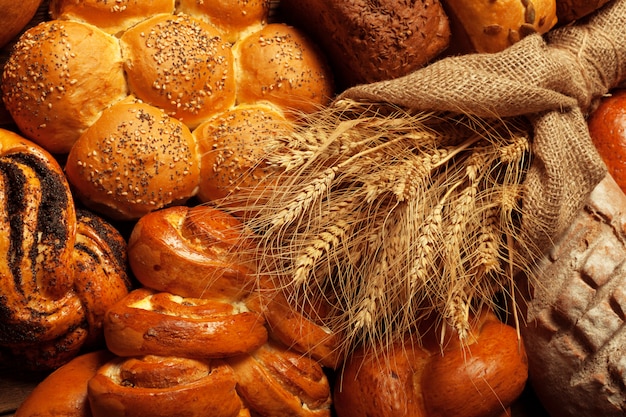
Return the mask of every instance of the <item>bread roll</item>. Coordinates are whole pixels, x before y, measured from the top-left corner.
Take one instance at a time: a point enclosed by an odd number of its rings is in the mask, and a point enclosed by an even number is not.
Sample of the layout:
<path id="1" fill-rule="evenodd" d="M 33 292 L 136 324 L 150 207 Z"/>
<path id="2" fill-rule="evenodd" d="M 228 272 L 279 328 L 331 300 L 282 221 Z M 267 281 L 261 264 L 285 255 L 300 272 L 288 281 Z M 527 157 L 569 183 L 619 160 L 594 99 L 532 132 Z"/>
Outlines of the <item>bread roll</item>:
<path id="1" fill-rule="evenodd" d="M 108 33 L 116 35 L 136 24 L 156 14 L 174 12 L 175 0 L 117 0 L 113 2 L 98 0 L 50 0 L 50 15 L 52 19 L 71 20 L 85 22 L 98 27 Z"/>
<path id="2" fill-rule="evenodd" d="M 162 357 L 150 355 L 136 358 L 116 358 L 102 365 L 88 384 L 88 395 L 92 417 L 113 417 L 117 416 L 136 417 L 165 417 L 178 416 L 201 417 L 205 416 L 218 417 L 236 417 L 242 415 L 242 403 L 235 389 L 236 382 L 232 369 L 221 361 L 202 361 L 177 357 Z"/>
<path id="3" fill-rule="evenodd" d="M 448 326 L 443 340 L 439 339 L 441 328 L 436 331 L 434 327 L 419 340 L 413 335 L 387 345 L 380 343 L 357 349 L 348 359 L 334 389 L 334 404 L 338 417 L 358 416 L 365 415 L 373 417 L 431 416 L 488 417 L 510 415 L 509 407 L 521 394 L 527 381 L 528 365 L 523 345 L 513 327 L 505 325 L 490 311 L 484 309 L 473 322 L 469 340 L 461 344 L 456 333 Z"/>
<path id="4" fill-rule="evenodd" d="M 260 314 L 247 310 L 242 303 L 184 297 L 168 293 L 154 291 L 146 288 L 139 288 L 134 290 L 108 310 L 104 323 L 104 333 L 108 349 L 119 356 L 159 355 L 166 356 L 177 356 L 200 359 L 209 358 L 224 358 L 249 352 L 257 348 L 267 340 L 267 333 L 264 320 Z"/>
<path id="5" fill-rule="evenodd" d="M 119 232 L 92 216 L 76 210 L 69 186 L 61 168 L 53 157 L 41 147 L 10 131 L 0 130 L 0 200 L 5 202 L 0 213 L 0 228 L 6 232 L 0 235 L 0 346 L 7 350 L 23 368 L 45 370 L 57 368 L 71 359 L 81 350 L 101 337 L 102 312 L 128 292 L 129 283 L 126 270 L 125 243 Z"/>
<path id="6" fill-rule="evenodd" d="M 289 350 L 279 344 L 269 342 L 251 353 L 229 359 L 228 362 L 233 368 L 237 382 L 237 390 L 244 403 L 253 415 L 277 417 L 331 417 L 331 403 L 330 384 L 321 366 L 315 361 L 305 355 Z"/>
<path id="7" fill-rule="evenodd" d="M 500 0 L 496 1 L 480 0 L 446 0 L 445 4 L 450 18 L 453 22 L 454 28 L 452 43 L 459 42 L 466 44 L 462 47 L 456 46 L 462 53 L 472 52 L 481 52 L 492 53 L 500 51 L 515 43 L 524 37 L 532 33 L 543 34 L 556 25 L 557 21 L 555 0 Z"/>
<path id="8" fill-rule="evenodd" d="M 449 43 L 450 33 L 448 18 L 439 0 L 425 0 L 405 2 L 390 0 L 372 2 L 367 0 L 347 1 L 325 0 L 280 0 L 280 8 L 283 15 L 297 27 L 301 28 L 317 42 L 329 58 L 341 89 L 357 84 L 374 82 L 399 77 L 425 65 L 446 49 Z"/>
<path id="9" fill-rule="evenodd" d="M 68 154 L 65 170 L 68 179 L 74 188 L 77 197 L 87 206 L 114 219 L 130 220 L 137 219 L 147 213 L 168 205 L 183 203 L 197 193 L 200 169 L 196 143 L 189 129 L 180 121 L 167 115 L 160 109 L 139 101 L 127 100 L 110 107 L 80 136 Z"/>
<path id="10" fill-rule="evenodd" d="M 118 40 L 93 26 L 73 21 L 47 21 L 29 29 L 21 36 L 5 66 L 2 78 L 3 98 L 6 108 L 23 134 L 52 153 L 67 153 L 77 139 L 100 115 L 105 108 L 127 96 L 127 86 L 122 63 L 122 57 Z"/>
<path id="11" fill-rule="evenodd" d="M 277 106 L 288 114 L 314 111 L 329 103 L 334 93 L 333 76 L 327 64 L 325 57 L 316 45 L 298 29 L 281 23 L 273 23 L 265 26 L 260 30 L 249 35 L 235 44 L 233 48 L 238 63 L 237 72 L 237 102 L 243 104 L 267 101 Z"/>
<path id="12" fill-rule="evenodd" d="M 197 198 L 204 202 L 219 201 L 220 207 L 229 207 L 244 217 L 246 212 L 254 213 L 255 207 L 263 206 L 275 191 L 283 168 L 268 164 L 265 157 L 274 148 L 285 143 L 281 138 L 288 138 L 293 129 L 293 122 L 289 121 L 278 111 L 266 105 L 258 103 L 247 105 L 239 105 L 204 122 L 192 132 L 197 141 L 201 158 L 201 180 Z"/>
<path id="13" fill-rule="evenodd" d="M 15 412 L 15 417 L 91 417 L 87 388 L 89 380 L 93 377 L 101 366 L 113 359 L 113 355 L 104 349 L 84 354 L 76 357 L 53 372 L 37 385 Z"/>
<path id="14" fill-rule="evenodd" d="M 0 48 L 4 47 L 23 30 L 35 15 L 42 1 L 43 0 L 26 0 L 18 3 L 10 0 L 0 0 L 0 10 L 2 10 L 2 24 L 0 28 Z"/>
<path id="15" fill-rule="evenodd" d="M 157 107 L 191 127 L 195 126 L 209 116 L 232 106 L 235 101 L 235 79 L 231 46 L 217 29 L 205 22 L 187 15 L 160 14 L 144 21 L 126 31 L 120 38 L 130 92 L 140 99 Z"/>
<path id="16" fill-rule="evenodd" d="M 128 253 L 129 265 L 135 276 L 144 286 L 160 291 L 170 292 L 184 297 L 205 298 L 237 301 L 248 295 L 255 283 L 252 266 L 247 265 L 244 249 L 253 246 L 243 232 L 241 223 L 229 214 L 206 205 L 199 205 L 192 208 L 181 206 L 162 209 L 142 216 L 134 227 L 128 241 Z"/>
<path id="17" fill-rule="evenodd" d="M 609 173 L 613 178 L 622 190 L 626 192 L 626 90 L 618 89 L 611 92 L 611 94 L 603 97 L 596 108 L 588 117 L 588 123 L 589 133 L 595 146 L 606 165 Z"/>
<path id="18" fill-rule="evenodd" d="M 565 25 L 587 16 L 607 3 L 612 0 L 556 0 L 556 11 L 559 25 Z"/>
<path id="19" fill-rule="evenodd" d="M 258 30 L 267 23 L 270 11 L 270 1 L 264 0 L 217 0 L 209 1 L 187 0 L 179 0 L 176 10 L 207 21 L 217 27 L 228 41 L 234 43 L 248 32 Z"/>

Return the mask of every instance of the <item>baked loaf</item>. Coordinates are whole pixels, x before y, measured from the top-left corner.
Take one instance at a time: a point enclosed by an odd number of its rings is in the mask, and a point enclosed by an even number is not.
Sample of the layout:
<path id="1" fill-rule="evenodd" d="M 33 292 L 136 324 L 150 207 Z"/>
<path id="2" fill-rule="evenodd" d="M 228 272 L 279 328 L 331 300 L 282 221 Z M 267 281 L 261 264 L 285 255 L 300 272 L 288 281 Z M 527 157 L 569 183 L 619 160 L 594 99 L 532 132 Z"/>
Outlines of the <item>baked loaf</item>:
<path id="1" fill-rule="evenodd" d="M 97 120 L 87 128 L 70 149 L 65 166 L 65 172 L 77 198 L 93 210 L 114 219 L 133 220 L 156 209 L 171 205 L 184 203 L 196 194 L 200 177 L 199 155 L 196 142 L 188 127 L 179 120 L 169 116 L 161 109 L 130 98 L 108 107 Z"/>
<path id="2" fill-rule="evenodd" d="M 624 347 L 626 343 L 625 307 L 626 303 L 626 244 L 626 197 L 611 176 L 607 176 L 592 192 L 587 202 L 567 231 L 559 237 L 554 247 L 543 259 L 531 284 L 535 283 L 525 319 L 526 325 L 521 328 L 529 362 L 529 379 L 535 392 L 550 415 L 562 417 L 611 417 L 624 416 L 626 412 L 626 373 L 624 369 Z"/>
<path id="3" fill-rule="evenodd" d="M 556 10 L 559 25 L 563 25 L 568 24 L 586 16 L 587 16 L 603 6 L 605 4 L 612 0 L 556 0 Z"/>
<path id="4" fill-rule="evenodd" d="M 329 58 L 341 89 L 357 84 L 373 82 L 402 76 L 426 64 L 447 48 L 451 36 L 448 18 L 439 0 L 424 0 L 408 2 L 400 2 L 389 0 L 373 2 L 364 0 L 352 1 L 318 0 L 280 0 L 280 12 L 285 16 L 297 27 L 301 27 L 318 43 Z"/>
<path id="5" fill-rule="evenodd" d="M 443 333 L 430 329 L 423 340 L 417 340 L 409 334 L 404 340 L 387 345 L 380 344 L 358 349 L 349 357 L 343 369 L 342 377 L 338 379 L 334 389 L 334 404 L 338 417 L 359 416 L 384 417 L 434 416 L 485 417 L 510 415 L 509 407 L 521 394 L 527 381 L 528 371 L 525 352 L 514 328 L 504 324 L 490 311 L 484 309 L 474 321 L 469 339 L 462 346 L 454 331 L 450 327 Z M 439 334 L 444 334 L 446 338 L 438 339 Z"/>
<path id="6" fill-rule="evenodd" d="M 618 89 L 613 91 L 610 95 L 605 96 L 599 101 L 598 105 L 588 118 L 588 123 L 589 133 L 595 146 L 606 165 L 609 173 L 622 190 L 626 192 L 626 90 Z"/>
<path id="7" fill-rule="evenodd" d="M 119 415 L 130 417 L 150 416 L 159 417 L 184 416 L 197 417 L 205 416 L 226 417 L 249 416 L 235 389 L 236 379 L 232 369 L 222 361 L 207 361 L 178 357 L 165 357 L 149 355 L 135 358 L 116 358 L 104 364 L 88 382 L 88 398 L 92 417 L 109 417 Z"/>
<path id="8" fill-rule="evenodd" d="M 0 189 L 4 203 L 1 218 L 3 232 L 0 239 L 0 346 L 25 367 L 32 369 L 53 369 L 68 361 L 82 349 L 101 341 L 103 313 L 107 308 L 129 292 L 130 285 L 126 268 L 126 243 L 118 231 L 99 217 L 76 209 L 66 178 L 56 160 L 39 146 L 10 131 L 0 130 L 1 153 L 0 158 Z"/>
<path id="9" fill-rule="evenodd" d="M 2 83 L 3 98 L 6 108 L 23 134 L 51 153 L 67 153 L 78 137 L 99 117 L 102 110 L 112 103 L 127 97 L 127 85 L 122 65 L 122 56 L 117 39 L 92 26 L 73 21 L 47 21 L 27 30 L 18 40 L 4 68 Z"/>
<path id="10" fill-rule="evenodd" d="M 500 0 L 496 1 L 478 0 L 446 0 L 445 3 L 447 12 L 452 22 L 453 36 L 451 43 L 458 43 L 454 48 L 462 53 L 475 52 L 484 52 L 491 53 L 500 51 L 515 43 L 527 35 L 534 33 L 544 34 L 557 24 L 556 0 Z"/>
<path id="11" fill-rule="evenodd" d="M 2 19 L 3 23 L 0 29 L 0 48 L 4 47 L 23 30 L 35 15 L 42 1 L 43 0 L 27 0 L 18 3 L 8 0 L 2 0 L 0 3 L 0 9 L 3 13 Z"/>

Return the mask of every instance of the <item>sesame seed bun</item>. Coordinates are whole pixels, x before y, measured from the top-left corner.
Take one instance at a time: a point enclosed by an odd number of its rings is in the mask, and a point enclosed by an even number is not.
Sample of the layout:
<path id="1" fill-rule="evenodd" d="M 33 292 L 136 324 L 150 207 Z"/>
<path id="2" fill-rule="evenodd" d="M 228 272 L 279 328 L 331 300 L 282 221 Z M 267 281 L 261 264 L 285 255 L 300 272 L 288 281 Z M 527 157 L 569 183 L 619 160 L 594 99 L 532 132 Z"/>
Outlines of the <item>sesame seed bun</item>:
<path id="1" fill-rule="evenodd" d="M 281 135 L 287 137 L 293 126 L 280 112 L 264 104 L 239 105 L 238 106 L 202 123 L 193 133 L 197 140 L 201 157 L 201 180 L 198 197 L 203 202 L 220 200 L 224 207 L 237 207 L 252 210 L 255 205 L 263 204 L 272 192 L 282 170 L 265 162 L 264 155 L 270 151 L 268 147 L 270 140 Z"/>
<path id="2" fill-rule="evenodd" d="M 75 20 L 89 23 L 98 27 L 108 33 L 116 34 L 153 15 L 161 13 L 172 13 L 175 7 L 174 0 L 154 0 L 146 1 L 116 0 L 111 2 L 99 0 L 50 0 L 50 14 L 53 19 Z"/>
<path id="3" fill-rule="evenodd" d="M 71 21 L 47 21 L 29 29 L 21 36 L 5 66 L 2 78 L 2 92 L 6 108 L 23 134 L 52 153 L 66 153 L 78 138 L 98 117 L 105 107 L 127 96 L 127 86 L 122 66 L 122 59 L 118 40 L 93 26 Z"/>
<path id="4" fill-rule="evenodd" d="M 190 127 L 194 127 L 209 116 L 232 106 L 235 101 L 235 80 L 231 45 L 223 39 L 219 31 L 207 23 L 187 15 L 162 14 L 147 20 L 126 31 L 120 39 L 131 93 L 142 100 L 166 111 L 169 115 L 182 121 Z"/>
<path id="5" fill-rule="evenodd" d="M 161 110 L 145 103 L 127 100 L 111 107 L 79 138 L 69 153 L 66 165 L 66 174 L 79 199 L 87 206 L 114 219 L 130 220 L 136 219 L 149 212 L 170 205 L 184 202 L 197 193 L 199 177 L 199 159 L 195 140 L 188 128 L 181 122 L 168 116 Z"/>
<path id="6" fill-rule="evenodd" d="M 260 29 L 266 22 L 269 16 L 270 8 L 270 2 L 265 0 L 236 0 L 238 1 L 226 0 L 200 1 L 195 0 L 180 0 L 176 10 L 207 21 L 222 31 L 226 39 L 231 42 L 238 40 L 242 34 L 250 31 Z"/>
<path id="7" fill-rule="evenodd" d="M 267 24 L 263 29 L 249 35 L 236 44 L 233 49 L 238 61 L 238 103 L 252 103 L 262 101 L 270 102 L 280 107 L 288 113 L 313 112 L 328 104 L 334 92 L 333 78 L 325 58 L 316 46 L 299 30 L 291 26 L 279 23 Z"/>

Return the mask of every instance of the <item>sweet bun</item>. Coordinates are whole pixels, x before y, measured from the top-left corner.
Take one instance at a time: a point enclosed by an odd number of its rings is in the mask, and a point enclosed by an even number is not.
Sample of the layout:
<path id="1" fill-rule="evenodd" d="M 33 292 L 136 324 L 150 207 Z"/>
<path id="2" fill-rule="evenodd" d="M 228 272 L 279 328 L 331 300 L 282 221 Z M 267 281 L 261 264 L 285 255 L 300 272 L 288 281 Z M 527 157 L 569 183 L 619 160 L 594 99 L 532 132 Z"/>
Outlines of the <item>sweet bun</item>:
<path id="1" fill-rule="evenodd" d="M 462 47 L 454 46 L 463 53 L 472 52 L 481 52 L 492 53 L 501 51 L 528 35 L 534 33 L 544 34 L 557 24 L 556 0 L 504 0 L 496 1 L 474 0 L 446 0 L 445 3 L 447 12 L 454 28 L 451 43 L 462 43 Z"/>
<path id="2" fill-rule="evenodd" d="M 235 42 L 242 36 L 249 32 L 258 30 L 267 22 L 270 12 L 270 1 L 264 0 L 247 0 L 227 1 L 223 0 L 211 1 L 185 0 L 179 0 L 177 7 L 178 11 L 207 21 L 218 28 L 229 42 Z"/>
<path id="3" fill-rule="evenodd" d="M 21 2 L 17 2 L 9 0 L 0 0 L 0 10 L 2 10 L 2 24 L 0 27 L 0 48 L 4 47 L 15 37 L 22 31 L 36 14 L 42 0 L 25 0 Z"/>
<path id="4" fill-rule="evenodd" d="M 237 103 L 269 102 L 285 111 L 287 115 L 312 112 L 328 104 L 333 96 L 334 92 L 333 76 L 324 56 L 316 45 L 298 29 L 281 23 L 269 23 L 260 30 L 250 34 L 235 44 L 232 48 L 238 62 L 237 73 Z"/>
<path id="5" fill-rule="evenodd" d="M 443 334 L 440 328 L 434 327 L 420 339 L 413 335 L 407 335 L 405 339 L 388 344 L 379 343 L 356 349 L 344 364 L 342 376 L 334 387 L 334 405 L 338 417 L 365 415 L 373 417 L 445 416 L 468 417 L 489 417 L 510 415 L 510 406 L 518 399 L 526 385 L 528 374 L 528 366 L 525 350 L 514 328 L 504 324 L 489 310 L 483 310 L 472 323 L 469 339 L 462 344 L 456 332 L 449 326 Z M 446 336 L 442 339 L 438 338 L 442 334 Z"/>
<path id="6" fill-rule="evenodd" d="M 173 13 L 175 6 L 175 0 L 116 0 L 112 2 L 97 0 L 51 0 L 49 6 L 51 19 L 72 20 L 88 23 L 98 27 L 108 33 L 115 35 L 129 28 L 135 24 L 151 16 L 161 13 Z"/>
<path id="7" fill-rule="evenodd" d="M 122 53 L 125 58 L 124 66 L 131 93 L 140 99 L 162 109 L 169 115 L 192 127 L 210 115 L 226 109 L 234 104 L 236 84 L 231 46 L 224 38 L 219 30 L 203 21 L 187 15 L 160 14 L 144 21 L 126 31 L 120 38 Z"/>
<path id="8" fill-rule="evenodd" d="M 267 162 L 265 158 L 272 148 L 282 143 L 280 138 L 288 138 L 294 127 L 293 122 L 286 119 L 280 111 L 262 103 L 239 105 L 204 122 L 192 132 L 198 143 L 201 162 L 201 181 L 197 197 L 203 202 L 220 201 L 221 207 L 229 207 L 239 212 L 253 212 L 256 206 L 263 206 L 274 191 L 283 169 Z"/>
<path id="9" fill-rule="evenodd" d="M 626 193 L 626 90 L 622 89 L 616 89 L 609 95 L 602 97 L 594 111 L 588 116 L 588 127 L 591 138 L 595 146 L 606 165 L 609 173 L 621 189 Z"/>
<path id="10" fill-rule="evenodd" d="M 301 28 L 319 44 L 329 59 L 341 89 L 357 84 L 368 83 L 399 77 L 425 65 L 447 48 L 450 38 L 450 31 L 448 18 L 439 0 L 429 0 L 402 2 L 387 0 L 373 2 L 364 0 L 350 1 L 322 0 L 280 0 L 279 11 L 297 27 Z"/>
<path id="11" fill-rule="evenodd" d="M 118 40 L 93 26 L 73 21 L 47 21 L 27 30 L 18 40 L 4 68 L 2 79 L 2 93 L 6 108 L 23 134 L 52 153 L 66 153 L 78 138 L 99 116 L 103 109 L 127 96 L 127 87 Z"/>
<path id="12" fill-rule="evenodd" d="M 233 371 L 228 365 L 220 361 L 204 361 L 172 356 L 163 357 L 151 355 L 134 358 L 115 358 L 101 366 L 94 377 L 88 382 L 88 396 L 92 417 L 109 417 L 113 416 L 142 417 L 148 416 L 159 417 L 181 416 L 198 417 L 206 416 L 219 417 L 235 417 L 242 416 L 242 403 L 235 389 L 236 383 Z"/>
<path id="13" fill-rule="evenodd" d="M 96 375 L 98 369 L 114 357 L 111 353 L 105 350 L 99 350 L 78 356 L 54 371 L 35 387 L 15 412 L 14 417 L 91 417 L 88 395 L 88 383 L 91 378 Z"/>
<path id="14" fill-rule="evenodd" d="M 230 215 L 207 205 L 199 205 L 194 207 L 176 206 L 154 211 L 141 217 L 134 226 L 128 241 L 128 258 L 130 267 L 138 281 L 145 286 L 160 291 L 170 292 L 184 297 L 203 298 L 213 298 L 223 300 L 239 300 L 249 294 L 255 281 L 252 267 L 246 264 L 243 248 L 252 246 L 243 234 L 240 222 Z"/>
<path id="15" fill-rule="evenodd" d="M 68 154 L 65 170 L 68 179 L 74 188 L 76 195 L 87 206 L 114 219 L 131 220 L 162 207 L 187 201 L 197 192 L 199 177 L 199 159 L 195 140 L 186 125 L 155 107 L 135 100 L 125 100 L 106 109 L 102 114 L 78 139 Z"/>
<path id="16" fill-rule="evenodd" d="M 244 403 L 253 415 L 279 417 L 331 417 L 331 396 L 330 385 L 326 375 L 319 363 L 305 355 L 288 349 L 277 343 L 269 342 L 249 354 L 231 358 L 227 361 L 233 368 L 237 382 L 237 390 Z"/>
<path id="17" fill-rule="evenodd" d="M 150 355 L 177 356 L 200 359 L 231 357 L 249 352 L 257 348 L 267 341 L 267 332 L 263 318 L 260 314 L 248 310 L 242 303 L 222 301 L 213 299 L 197 299 L 151 290 L 147 288 L 137 288 L 119 301 L 108 310 L 104 322 L 104 332 L 107 348 L 118 356 L 133 356 Z"/>

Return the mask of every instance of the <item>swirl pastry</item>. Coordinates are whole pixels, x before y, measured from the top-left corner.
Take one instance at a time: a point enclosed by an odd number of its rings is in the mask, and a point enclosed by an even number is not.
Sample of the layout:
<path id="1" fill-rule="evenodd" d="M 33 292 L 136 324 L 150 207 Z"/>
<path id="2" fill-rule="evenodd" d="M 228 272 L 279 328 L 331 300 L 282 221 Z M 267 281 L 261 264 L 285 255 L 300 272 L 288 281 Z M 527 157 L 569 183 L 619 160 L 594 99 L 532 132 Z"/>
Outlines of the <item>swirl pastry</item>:
<path id="1" fill-rule="evenodd" d="M 25 367 L 36 369 L 56 368 L 77 354 L 82 347 L 98 339 L 104 310 L 127 293 L 130 287 L 126 269 L 125 242 L 119 233 L 101 219 L 82 212 L 77 213 L 68 184 L 59 165 L 50 154 L 37 145 L 10 131 L 0 130 L 0 200 L 3 208 L 0 212 L 0 319 L 0 346 L 23 361 Z"/>
<path id="2" fill-rule="evenodd" d="M 190 298 L 143 288 L 139 288 L 132 291 L 108 310 L 104 322 L 104 333 L 108 349 L 120 356 L 158 355 L 197 358 L 223 358 L 250 352 L 267 341 L 267 332 L 263 318 L 260 314 L 247 310 L 242 303 Z"/>

